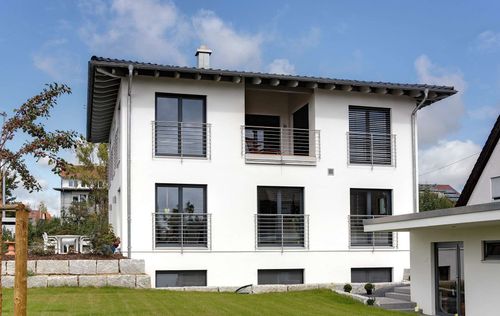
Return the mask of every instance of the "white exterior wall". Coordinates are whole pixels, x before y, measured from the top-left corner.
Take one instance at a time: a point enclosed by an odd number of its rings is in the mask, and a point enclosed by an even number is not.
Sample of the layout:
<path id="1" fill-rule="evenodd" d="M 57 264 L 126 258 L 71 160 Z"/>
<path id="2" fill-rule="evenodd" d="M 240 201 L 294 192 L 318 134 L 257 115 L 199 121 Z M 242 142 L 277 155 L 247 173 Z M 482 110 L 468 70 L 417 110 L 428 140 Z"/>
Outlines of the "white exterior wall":
<path id="1" fill-rule="evenodd" d="M 497 143 L 494 150 L 487 163 L 468 201 L 467 205 L 472 205 L 493 202 L 492 195 L 491 178 L 500 176 L 500 147 L 498 143 Z"/>
<path id="2" fill-rule="evenodd" d="M 134 77 L 132 92 L 131 155 L 131 235 L 132 257 L 145 259 L 147 273 L 154 278 L 156 270 L 207 270 L 207 285 L 236 286 L 257 282 L 257 269 L 303 268 L 305 283 L 332 282 L 349 282 L 351 267 L 393 267 L 393 281 L 402 280 L 403 269 L 409 267 L 409 242 L 407 233 L 398 233 L 398 248 L 381 250 L 363 249 L 349 249 L 348 216 L 350 212 L 350 188 L 393 189 L 393 214 L 412 213 L 412 190 L 410 114 L 415 104 L 410 98 L 318 90 L 310 97 L 309 104 L 313 123 L 311 127 L 321 131 L 321 159 L 316 166 L 293 166 L 246 164 L 241 154 L 241 127 L 245 121 L 245 84 Z M 212 214 L 212 250 L 155 250 L 153 246 L 152 215 L 155 209 L 155 183 L 190 184 L 207 184 L 207 212 Z M 152 122 L 155 117 L 155 92 L 203 95 L 207 97 L 207 123 L 212 124 L 211 160 L 153 158 Z M 309 215 L 309 250 L 255 250 L 255 215 L 257 211 L 257 188 L 261 186 L 293 186 L 304 187 L 304 212 Z M 391 107 L 392 133 L 397 135 L 397 167 L 347 166 L 348 105 Z M 110 199 L 116 194 L 119 198 L 119 209 L 113 205 L 115 231 L 122 239 L 122 250 L 126 254 L 127 247 L 126 222 L 126 83 L 124 79 L 121 92 L 121 169 L 110 184 Z M 334 168 L 335 176 L 327 176 L 327 168 Z"/>
<path id="3" fill-rule="evenodd" d="M 466 315 L 472 315 L 491 316 L 498 315 L 498 284 L 500 284 L 500 263 L 496 261 L 482 261 L 482 240 L 500 240 L 500 228 L 497 223 L 496 226 L 477 226 L 473 228 L 464 228 L 458 229 L 448 228 L 415 230 L 411 232 L 411 298 L 425 314 L 435 315 L 436 294 L 434 285 L 435 279 L 434 273 L 433 242 L 464 241 L 464 263 L 465 297 Z"/>

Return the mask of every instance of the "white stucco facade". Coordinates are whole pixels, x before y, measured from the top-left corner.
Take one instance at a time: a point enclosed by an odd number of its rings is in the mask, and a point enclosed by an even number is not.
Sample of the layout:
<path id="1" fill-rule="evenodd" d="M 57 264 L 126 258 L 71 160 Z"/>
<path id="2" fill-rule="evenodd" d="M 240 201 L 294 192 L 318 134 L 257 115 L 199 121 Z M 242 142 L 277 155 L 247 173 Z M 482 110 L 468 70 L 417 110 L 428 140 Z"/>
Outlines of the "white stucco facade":
<path id="1" fill-rule="evenodd" d="M 110 219 L 116 233 L 122 239 L 122 249 L 125 255 L 130 244 L 132 258 L 145 259 L 146 271 L 154 280 L 155 272 L 161 270 L 207 270 L 207 286 L 240 286 L 257 282 L 257 269 L 304 269 L 304 283 L 349 282 L 351 268 L 385 267 L 392 268 L 394 281 L 402 280 L 404 269 L 409 267 L 409 239 L 407 233 L 398 233 L 396 247 L 381 249 L 349 247 L 350 188 L 392 189 L 392 214 L 412 213 L 411 113 L 416 104 L 412 99 L 402 96 L 367 94 L 339 91 L 314 90 L 310 95 L 284 94 L 280 92 L 250 92 L 245 90 L 245 84 L 173 79 L 134 77 L 132 86 L 130 175 L 131 187 L 127 188 L 127 80 L 123 79 L 113 122 L 110 142 L 114 136 L 113 129 L 117 127 L 120 133 L 118 150 L 120 158 L 109 186 L 109 194 L 111 206 Z M 293 101 L 298 105 L 309 104 L 310 127 L 321 132 L 321 157 L 314 166 L 255 164 L 246 163 L 242 153 L 241 126 L 245 124 L 245 113 L 252 109 L 252 113 L 274 112 L 272 101 L 278 103 L 285 97 L 288 101 L 289 110 L 278 114 L 285 118 L 294 110 Z M 153 214 L 155 210 L 155 184 L 205 184 L 207 188 L 207 213 L 211 214 L 211 248 L 198 250 L 157 249 L 153 241 Z M 211 124 L 211 160 L 154 157 L 152 123 L 155 119 L 155 93 L 189 94 L 206 96 L 206 122 Z M 256 249 L 255 215 L 257 211 L 257 186 L 287 186 L 302 187 L 304 191 L 304 213 L 309 215 L 309 247 L 305 249 Z M 391 109 L 391 133 L 396 135 L 396 166 L 348 166 L 347 155 L 348 105 L 383 107 Z M 127 189 L 131 194 L 130 241 L 127 231 Z M 328 168 L 334 168 L 334 176 L 328 175 Z"/>
<path id="2" fill-rule="evenodd" d="M 453 227 L 422 229 L 411 231 L 411 298 L 426 315 L 436 315 L 436 297 L 434 263 L 434 244 L 438 242 L 450 242 L 463 241 L 463 260 L 465 292 L 465 315 L 498 316 L 498 293 L 497 288 L 500 283 L 500 263 L 496 261 L 484 261 L 482 254 L 482 242 L 486 240 L 500 240 L 500 223 L 485 224 L 474 227 Z"/>
<path id="3" fill-rule="evenodd" d="M 493 201 L 492 192 L 492 178 L 500 177 L 500 145 L 497 143 L 477 182 L 471 195 L 466 205 L 472 205 L 491 202 Z"/>

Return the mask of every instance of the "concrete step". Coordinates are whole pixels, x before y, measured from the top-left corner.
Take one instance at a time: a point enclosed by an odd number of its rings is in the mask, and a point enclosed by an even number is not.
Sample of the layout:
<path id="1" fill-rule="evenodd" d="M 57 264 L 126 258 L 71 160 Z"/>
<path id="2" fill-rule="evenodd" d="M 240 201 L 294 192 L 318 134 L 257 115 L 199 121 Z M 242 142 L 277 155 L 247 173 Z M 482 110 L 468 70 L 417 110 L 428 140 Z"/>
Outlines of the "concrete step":
<path id="1" fill-rule="evenodd" d="M 375 302 L 375 306 L 376 305 L 382 308 L 390 310 L 399 310 L 403 309 L 408 310 L 412 310 L 416 307 L 416 303 L 392 298 L 384 297 L 377 297 Z"/>
<path id="2" fill-rule="evenodd" d="M 408 294 L 409 296 L 410 292 L 410 286 L 404 286 L 402 287 L 396 287 L 394 288 L 394 292 L 399 293 Z"/>
<path id="3" fill-rule="evenodd" d="M 410 302 L 411 300 L 411 298 L 410 294 L 394 292 L 387 292 L 386 294 L 385 292 L 385 297 L 391 298 L 398 299 Z"/>

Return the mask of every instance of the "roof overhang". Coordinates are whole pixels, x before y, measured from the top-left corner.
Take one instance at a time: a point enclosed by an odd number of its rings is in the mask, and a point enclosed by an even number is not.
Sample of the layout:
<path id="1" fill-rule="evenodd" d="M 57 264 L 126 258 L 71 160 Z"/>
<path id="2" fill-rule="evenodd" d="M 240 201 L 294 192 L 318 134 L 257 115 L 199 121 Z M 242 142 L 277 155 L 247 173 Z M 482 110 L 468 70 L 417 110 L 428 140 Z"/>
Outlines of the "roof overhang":
<path id="1" fill-rule="evenodd" d="M 453 87 L 419 84 L 408 84 L 338 79 L 289 75 L 237 71 L 217 69 L 206 69 L 146 63 L 97 57 L 93 56 L 89 62 L 88 71 L 87 137 L 90 142 L 107 142 L 108 140 L 114 111 L 122 78 L 128 76 L 128 68 L 131 64 L 134 69 L 133 76 L 144 76 L 194 80 L 205 80 L 252 86 L 284 87 L 288 89 L 319 89 L 371 94 L 384 94 L 409 97 L 418 102 L 423 101 L 425 88 L 429 90 L 428 97 L 424 105 L 426 106 L 450 96 L 457 92 Z"/>
<path id="2" fill-rule="evenodd" d="M 364 228 L 365 232 L 385 232 L 410 231 L 419 229 L 440 228 L 448 227 L 457 228 L 463 228 L 486 225 L 500 225 L 500 202 L 489 203 L 459 207 L 416 213 L 393 216 L 389 216 L 381 218 L 366 220 L 364 222 Z"/>

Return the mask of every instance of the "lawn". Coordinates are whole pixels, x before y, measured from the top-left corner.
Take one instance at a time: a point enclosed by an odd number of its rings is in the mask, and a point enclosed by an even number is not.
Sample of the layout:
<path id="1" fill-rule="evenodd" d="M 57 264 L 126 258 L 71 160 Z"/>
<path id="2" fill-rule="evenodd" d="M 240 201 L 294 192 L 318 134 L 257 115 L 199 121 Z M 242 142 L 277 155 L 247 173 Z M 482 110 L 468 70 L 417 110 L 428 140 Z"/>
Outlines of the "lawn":
<path id="1" fill-rule="evenodd" d="M 348 316 L 357 315 L 410 315 L 405 313 L 392 312 L 369 306 L 365 306 L 355 301 L 327 290 L 316 290 L 300 292 L 276 293 L 253 295 L 247 295 L 228 293 L 181 292 L 157 290 L 139 290 L 115 288 L 39 288 L 28 290 L 28 315 L 182 315 L 344 315 Z M 4 315 L 13 315 L 12 290 L 4 289 Z"/>

